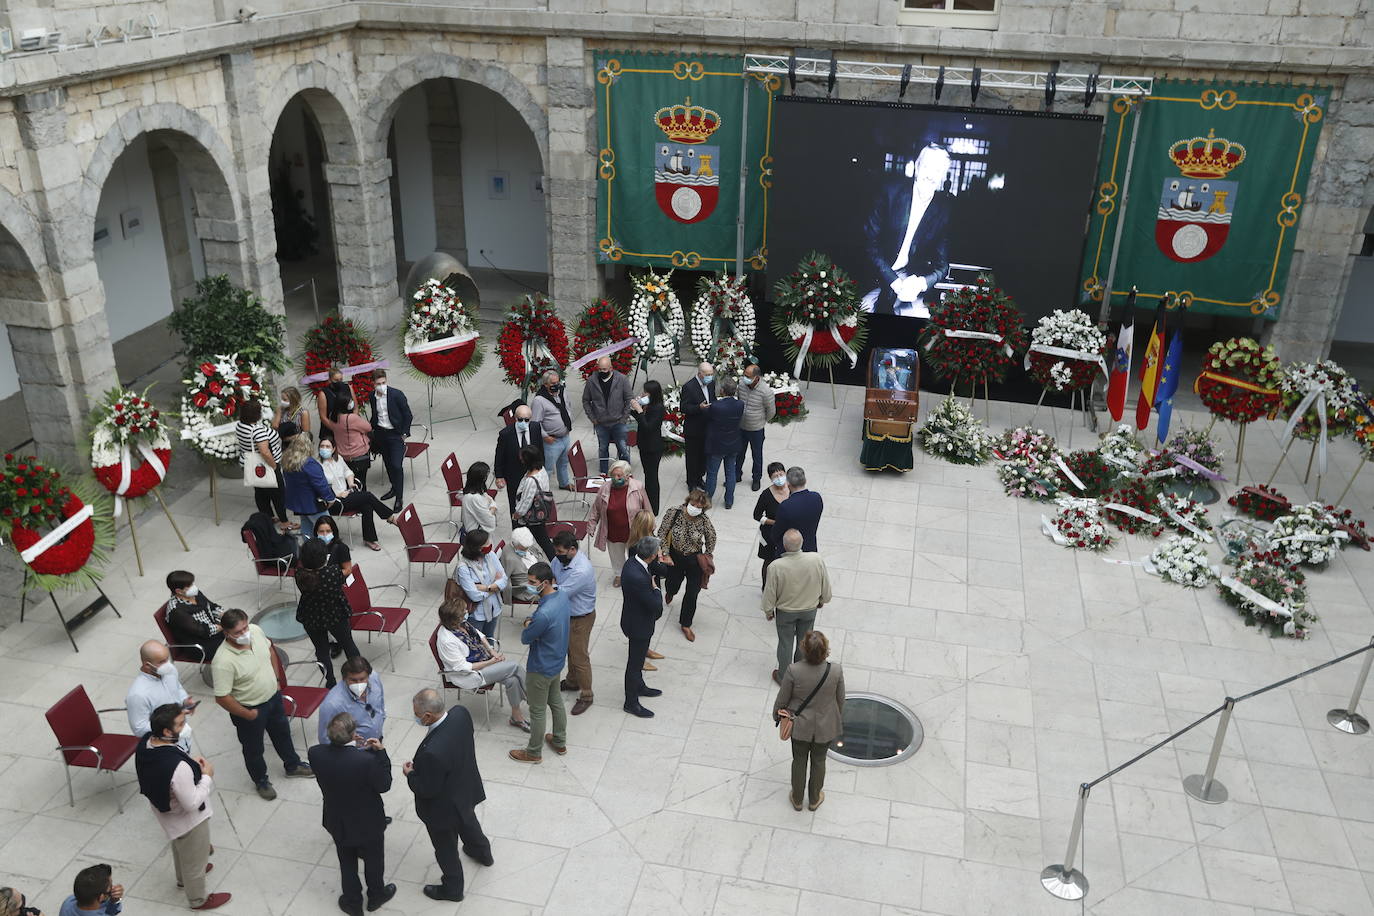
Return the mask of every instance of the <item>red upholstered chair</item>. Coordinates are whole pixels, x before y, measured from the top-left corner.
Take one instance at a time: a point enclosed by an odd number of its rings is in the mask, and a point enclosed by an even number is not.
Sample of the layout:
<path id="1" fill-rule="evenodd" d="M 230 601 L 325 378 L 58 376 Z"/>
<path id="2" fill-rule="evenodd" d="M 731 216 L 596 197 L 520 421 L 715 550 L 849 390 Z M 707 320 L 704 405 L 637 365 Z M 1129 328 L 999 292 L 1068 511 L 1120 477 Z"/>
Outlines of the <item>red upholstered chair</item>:
<path id="1" fill-rule="evenodd" d="M 86 767 L 109 772 L 114 787 L 114 775 L 135 753 L 139 739 L 130 735 L 104 732 L 99 716 L 83 686 L 77 685 L 46 712 L 46 718 L 59 743 L 57 750 L 62 754 L 70 804 L 74 808 L 74 796 L 70 772 L 71 767 Z M 122 815 L 122 800 L 116 800 Z"/>
<path id="2" fill-rule="evenodd" d="M 455 559 L 462 545 L 454 542 L 429 541 L 425 537 L 424 530 L 427 526 L 421 522 L 413 504 L 410 504 L 397 517 L 397 525 L 406 546 L 408 586 L 411 582 L 411 567 L 417 563 L 421 564 L 423 578 L 427 564 L 435 564 L 445 567 Z M 452 527 L 455 538 L 458 532 L 458 524 L 450 520 L 433 524 L 446 524 Z"/>
<path id="3" fill-rule="evenodd" d="M 355 563 L 350 574 L 344 579 L 344 592 L 352 610 L 350 622 L 351 629 L 356 632 L 366 632 L 370 643 L 372 633 L 385 633 L 388 638 L 388 650 L 391 657 L 391 668 L 395 670 L 393 634 L 404 625 L 406 630 L 405 647 L 410 650 L 408 622 L 410 610 L 403 605 L 408 598 L 408 590 L 397 583 L 390 583 L 369 588 L 366 583 L 360 565 Z M 370 591 L 398 587 L 403 593 L 401 606 L 377 606 L 371 603 Z"/>
<path id="4" fill-rule="evenodd" d="M 422 454 L 426 457 L 427 471 L 427 477 L 432 476 L 432 466 L 429 453 L 430 444 L 427 440 L 431 439 L 430 429 L 420 424 L 415 425 L 424 431 L 423 437 L 418 441 L 411 439 L 405 441 L 404 455 L 410 462 L 411 477 L 414 481 L 414 459 Z"/>
<path id="5" fill-rule="evenodd" d="M 428 643 L 430 649 L 438 670 L 442 690 L 451 689 L 459 691 L 459 698 L 461 702 L 462 688 L 449 680 L 447 675 L 451 672 L 446 670 L 438 650 L 437 641 L 440 625 L 436 625 L 429 638 Z M 489 702 L 483 701 L 483 708 L 486 718 L 486 725 L 490 730 L 490 709 Z M 495 685 L 489 685 L 473 692 L 482 695 L 489 694 Z"/>
<path id="6" fill-rule="evenodd" d="M 282 579 L 294 576 L 294 557 L 289 556 L 277 557 L 263 557 L 255 536 L 252 531 L 242 530 L 241 537 L 246 546 L 256 574 L 255 579 L 257 586 L 257 605 L 261 611 L 261 577 L 274 577 L 280 590 L 282 586 Z"/>
<path id="7" fill-rule="evenodd" d="M 462 495 L 465 482 L 461 465 L 455 454 L 451 452 L 441 464 L 441 472 L 447 493 L 449 509 L 448 518 L 451 522 L 453 509 L 461 507 L 462 503 Z"/>
<path id="8" fill-rule="evenodd" d="M 506 426 L 510 426 L 514 424 L 515 420 L 515 409 L 516 405 L 509 405 L 499 410 L 498 414 L 502 419 Z"/>
<path id="9" fill-rule="evenodd" d="M 627 445 L 631 448 L 635 448 L 637 445 L 637 429 L 630 429 L 627 433 Z"/>
<path id="10" fill-rule="evenodd" d="M 584 502 L 588 493 L 594 494 L 599 492 L 600 482 L 603 478 L 599 475 L 593 476 L 589 475 L 587 460 L 580 440 L 575 440 L 569 449 L 568 456 L 570 467 L 574 478 L 573 482 L 576 492 L 582 496 Z"/>
<path id="11" fill-rule="evenodd" d="M 310 744 L 306 731 L 305 720 L 315 714 L 328 694 L 328 688 L 287 684 L 286 669 L 297 665 L 314 665 L 323 680 L 326 672 L 314 658 L 275 666 L 279 689 L 282 695 L 287 717 L 300 719 L 304 747 L 308 749 Z"/>
<path id="12" fill-rule="evenodd" d="M 169 647 L 171 658 L 174 662 L 196 663 L 200 668 L 203 676 L 207 663 L 208 653 L 205 646 L 199 643 L 185 644 L 176 644 L 166 617 L 166 603 L 158 606 L 153 616 L 164 641 Z"/>
<path id="13" fill-rule="evenodd" d="M 556 503 L 550 503 L 548 519 L 546 523 L 546 533 L 552 538 L 557 531 L 565 529 L 571 530 L 579 541 L 587 537 L 590 522 L 583 520 L 559 520 Z"/>

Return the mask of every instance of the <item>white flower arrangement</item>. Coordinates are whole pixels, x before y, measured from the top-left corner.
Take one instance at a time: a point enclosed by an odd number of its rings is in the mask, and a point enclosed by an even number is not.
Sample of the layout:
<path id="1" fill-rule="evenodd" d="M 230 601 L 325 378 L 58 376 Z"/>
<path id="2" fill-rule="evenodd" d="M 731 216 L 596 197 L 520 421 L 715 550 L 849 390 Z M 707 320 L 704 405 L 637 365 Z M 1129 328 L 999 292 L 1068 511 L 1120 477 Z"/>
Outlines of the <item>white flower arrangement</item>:
<path id="1" fill-rule="evenodd" d="M 1069 387 L 1073 380 L 1073 373 L 1069 366 L 1062 361 L 1057 361 L 1051 367 L 1049 373 L 1053 386 L 1056 391 L 1062 391 Z"/>
<path id="2" fill-rule="evenodd" d="M 1053 391 L 1078 390 L 1091 384 L 1100 370 L 1099 361 L 1106 342 L 1106 335 L 1087 314 L 1080 310 L 1057 310 L 1039 320 L 1032 332 L 1031 344 L 1027 352 L 1025 363 L 1033 378 Z"/>
<path id="3" fill-rule="evenodd" d="M 1055 310 L 1050 315 L 1040 318 L 1032 332 L 1032 344 L 1062 348 L 1095 355 L 1106 345 L 1106 336 L 1089 315 L 1078 309 L 1066 310 Z"/>
<path id="4" fill-rule="evenodd" d="M 413 305 L 409 310 L 404 331 L 404 346 L 408 348 L 434 340 L 471 333 L 476 330 L 472 319 L 464 305 L 454 290 L 437 280 L 429 278 L 412 296 Z"/>
<path id="5" fill-rule="evenodd" d="M 1152 551 L 1145 563 L 1146 570 L 1170 582 L 1192 588 L 1203 588 L 1216 578 L 1201 540 L 1187 534 L 1173 534 Z"/>
<path id="6" fill-rule="evenodd" d="M 1218 581 L 1218 589 L 1223 600 L 1235 607 L 1245 616 L 1247 626 L 1256 626 L 1267 631 L 1271 637 L 1284 636 L 1297 639 L 1309 639 L 1311 626 L 1319 618 L 1308 609 L 1306 592 L 1301 573 L 1290 567 L 1286 567 L 1282 558 L 1261 552 L 1246 556 L 1237 564 L 1233 574 Z"/>
<path id="7" fill-rule="evenodd" d="M 1042 531 L 1057 544 L 1074 549 L 1104 550 L 1111 546 L 1114 539 L 1102 518 L 1100 502 L 1092 499 L 1062 496 L 1055 500 L 1059 508 L 1052 520 L 1042 516 Z"/>
<path id="8" fill-rule="evenodd" d="M 661 274 L 647 268 L 642 273 L 631 277 L 633 293 L 629 309 L 630 331 L 640 341 L 635 347 L 635 360 L 658 361 L 674 358 L 685 334 L 685 319 L 681 303 L 669 283 L 673 271 Z"/>
<path id="9" fill-rule="evenodd" d="M 1362 400 L 1358 384 L 1343 368 L 1333 361 L 1328 360 L 1317 363 L 1295 362 L 1285 366 L 1277 385 L 1282 395 L 1285 412 L 1290 415 L 1299 407 L 1310 392 L 1320 390 L 1324 392 L 1326 427 L 1326 436 L 1331 439 L 1350 431 L 1363 417 Z M 1298 438 L 1311 439 L 1321 434 L 1321 423 L 1317 410 L 1320 400 L 1307 406 L 1296 424 L 1295 433 Z"/>
<path id="10" fill-rule="evenodd" d="M 967 407 L 953 397 L 947 397 L 929 415 L 917 434 L 922 449 L 931 455 L 956 464 L 977 465 L 986 461 L 991 454 L 992 447 L 996 439 L 972 413 Z"/>
<path id="11" fill-rule="evenodd" d="M 260 381 L 266 374 L 262 367 L 240 360 L 237 354 L 218 355 L 194 367 L 183 383 L 187 390 L 181 400 L 182 437 L 194 449 L 209 460 L 238 461 L 239 452 L 233 426 L 237 422 L 239 407 L 246 399 L 260 402 L 265 416 L 270 416 L 273 409 L 271 398 Z M 222 432 L 213 432 L 220 428 L 227 428 Z"/>
<path id="12" fill-rule="evenodd" d="M 1098 452 L 1107 462 L 1125 471 L 1135 472 L 1146 458 L 1146 450 L 1133 429 L 1128 424 L 1120 424 L 1116 429 L 1101 436 Z"/>
<path id="13" fill-rule="evenodd" d="M 698 285 L 698 294 L 692 305 L 691 338 L 693 347 L 700 360 L 711 362 L 724 374 L 735 375 L 742 369 L 744 358 L 755 349 L 756 323 L 753 304 L 745 291 L 745 278 L 719 275 L 713 278 L 703 278 Z"/>
<path id="14" fill-rule="evenodd" d="M 788 373 L 772 372 L 767 372 L 762 375 L 762 382 L 776 394 L 801 394 L 800 381 Z"/>
<path id="15" fill-rule="evenodd" d="M 1313 502 L 1294 507 L 1290 513 L 1275 520 L 1268 534 L 1269 541 L 1289 563 L 1322 568 L 1339 553 L 1349 538 L 1349 534 L 1341 528 L 1335 516 L 1320 502 Z"/>
<path id="16" fill-rule="evenodd" d="M 1165 524 L 1183 534 L 1209 542 L 1212 538 L 1212 525 L 1208 517 L 1205 505 L 1186 496 L 1164 492 L 1157 497 L 1161 517 Z"/>

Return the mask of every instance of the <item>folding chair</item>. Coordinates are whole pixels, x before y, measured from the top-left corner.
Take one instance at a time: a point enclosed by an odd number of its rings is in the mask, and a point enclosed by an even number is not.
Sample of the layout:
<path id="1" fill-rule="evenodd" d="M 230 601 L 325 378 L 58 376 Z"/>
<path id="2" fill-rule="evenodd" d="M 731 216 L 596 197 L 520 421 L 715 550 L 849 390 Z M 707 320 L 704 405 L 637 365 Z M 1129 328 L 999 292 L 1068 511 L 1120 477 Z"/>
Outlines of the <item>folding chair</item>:
<path id="1" fill-rule="evenodd" d="M 406 649 L 410 649 L 408 619 L 411 610 L 403 606 L 408 598 L 408 589 L 395 582 L 368 588 L 360 565 L 355 563 L 350 574 L 344 580 L 344 592 L 352 611 L 350 622 L 351 629 L 356 632 L 367 632 L 370 645 L 372 633 L 380 632 L 387 634 L 391 668 L 395 671 L 394 646 L 392 640 L 393 634 L 404 625 L 406 630 L 405 639 Z M 403 596 L 400 606 L 377 606 L 371 603 L 370 591 L 395 587 L 403 591 Z"/>
<path id="2" fill-rule="evenodd" d="M 115 787 L 114 774 L 135 754 L 140 738 L 130 735 L 104 732 L 98 713 L 82 685 L 77 685 L 46 712 L 46 718 L 59 743 L 57 750 L 62 753 L 70 804 L 74 808 L 74 795 L 70 772 L 72 767 L 84 767 L 107 771 L 111 778 L 111 788 Z M 119 812 L 123 814 L 122 799 L 117 798 Z"/>
<path id="3" fill-rule="evenodd" d="M 556 503 L 550 503 L 548 520 L 546 522 L 546 532 L 551 539 L 558 530 L 565 528 L 572 531 L 579 542 L 585 539 L 588 533 L 590 522 L 583 520 L 559 520 Z"/>
<path id="4" fill-rule="evenodd" d="M 432 476 L 432 467 L 429 456 L 431 432 L 429 428 L 421 424 L 415 424 L 424 431 L 424 435 L 420 441 L 410 440 L 405 440 L 404 456 L 410 463 L 411 479 L 415 480 L 414 465 L 414 459 L 422 454 L 426 457 L 427 471 L 427 478 Z"/>
<path id="5" fill-rule="evenodd" d="M 426 564 L 437 564 L 444 568 L 455 559 L 462 545 L 455 542 L 433 542 L 425 540 L 424 529 L 435 525 L 446 524 L 451 526 L 456 537 L 459 525 L 451 520 L 433 523 L 428 526 L 421 522 L 413 504 L 406 507 L 399 515 L 397 525 L 406 546 L 407 560 L 407 593 L 413 581 L 411 567 L 417 563 L 421 564 L 423 579 Z"/>
<path id="6" fill-rule="evenodd" d="M 448 675 L 453 672 L 446 669 L 440 656 L 437 644 L 438 634 L 441 626 L 437 624 L 428 641 L 430 649 L 438 669 L 441 685 L 441 690 L 448 689 L 458 690 L 460 703 L 463 688 L 448 679 Z M 504 703 L 504 689 L 498 684 L 488 684 L 482 688 L 469 691 L 481 695 L 488 695 L 492 692 L 492 688 L 498 688 Z M 483 704 L 486 726 L 490 731 L 490 713 L 489 700 L 484 700 Z M 499 649 L 499 643 L 492 641 L 493 648 Z"/>
<path id="7" fill-rule="evenodd" d="M 161 604 L 153 614 L 156 625 L 169 649 L 172 662 L 184 662 L 197 664 L 203 679 L 208 683 L 208 653 L 205 646 L 199 643 L 185 644 L 176 644 L 166 617 L 166 604 Z"/>
<path id="8" fill-rule="evenodd" d="M 324 667 L 314 658 L 293 662 L 287 662 L 276 668 L 277 678 L 286 713 L 289 718 L 296 718 L 300 720 L 304 747 L 308 749 L 310 745 L 306 730 L 305 721 L 316 713 L 329 692 L 329 688 L 300 685 L 288 685 L 286 677 L 286 669 L 298 665 L 315 665 L 323 681 L 325 674 Z"/>
<path id="9" fill-rule="evenodd" d="M 589 476 L 587 460 L 580 441 L 576 440 L 572 444 L 568 453 L 569 462 L 573 477 L 575 492 L 580 495 L 585 503 L 586 495 L 598 493 L 603 479 L 601 475 Z"/>
<path id="10" fill-rule="evenodd" d="M 280 591 L 282 587 L 282 579 L 294 576 L 294 556 L 263 557 L 254 533 L 248 530 L 243 530 L 240 535 L 247 548 L 256 573 L 255 580 L 257 587 L 257 606 L 261 611 L 261 577 L 275 577 Z"/>

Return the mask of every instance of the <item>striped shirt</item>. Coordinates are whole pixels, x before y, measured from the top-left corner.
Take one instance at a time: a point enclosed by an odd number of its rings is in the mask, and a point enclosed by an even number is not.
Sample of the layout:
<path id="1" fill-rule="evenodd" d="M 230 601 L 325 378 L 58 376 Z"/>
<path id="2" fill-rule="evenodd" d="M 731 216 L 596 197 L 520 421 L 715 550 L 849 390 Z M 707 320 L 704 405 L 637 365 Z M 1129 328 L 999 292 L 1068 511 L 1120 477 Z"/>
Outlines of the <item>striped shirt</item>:
<path id="1" fill-rule="evenodd" d="M 267 442 L 274 461 L 280 466 L 282 458 L 282 439 L 277 431 L 263 421 L 253 425 L 239 420 L 235 427 L 235 433 L 239 451 L 241 456 L 251 450 L 256 449 L 256 444 L 260 442 Z"/>

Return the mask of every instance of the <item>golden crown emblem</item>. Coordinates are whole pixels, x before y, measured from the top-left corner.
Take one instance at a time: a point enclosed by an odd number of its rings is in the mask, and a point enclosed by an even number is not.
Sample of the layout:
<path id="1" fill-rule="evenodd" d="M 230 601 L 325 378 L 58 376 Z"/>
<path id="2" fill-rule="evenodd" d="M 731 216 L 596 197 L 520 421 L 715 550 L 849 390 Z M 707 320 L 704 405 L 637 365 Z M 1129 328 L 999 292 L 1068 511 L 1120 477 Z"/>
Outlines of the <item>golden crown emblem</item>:
<path id="1" fill-rule="evenodd" d="M 1177 141 L 1169 148 L 1169 155 L 1184 177 L 1199 179 L 1223 179 L 1245 159 L 1246 151 L 1243 145 L 1221 138 L 1217 138 L 1213 129 L 1209 129 L 1207 137 L 1196 136 L 1190 139 Z"/>
<path id="2" fill-rule="evenodd" d="M 689 144 L 702 143 L 712 135 L 720 126 L 720 117 L 717 112 L 699 105 L 693 105 L 689 95 L 684 103 L 660 108 L 655 114 L 655 121 L 659 127 L 671 141 Z"/>

